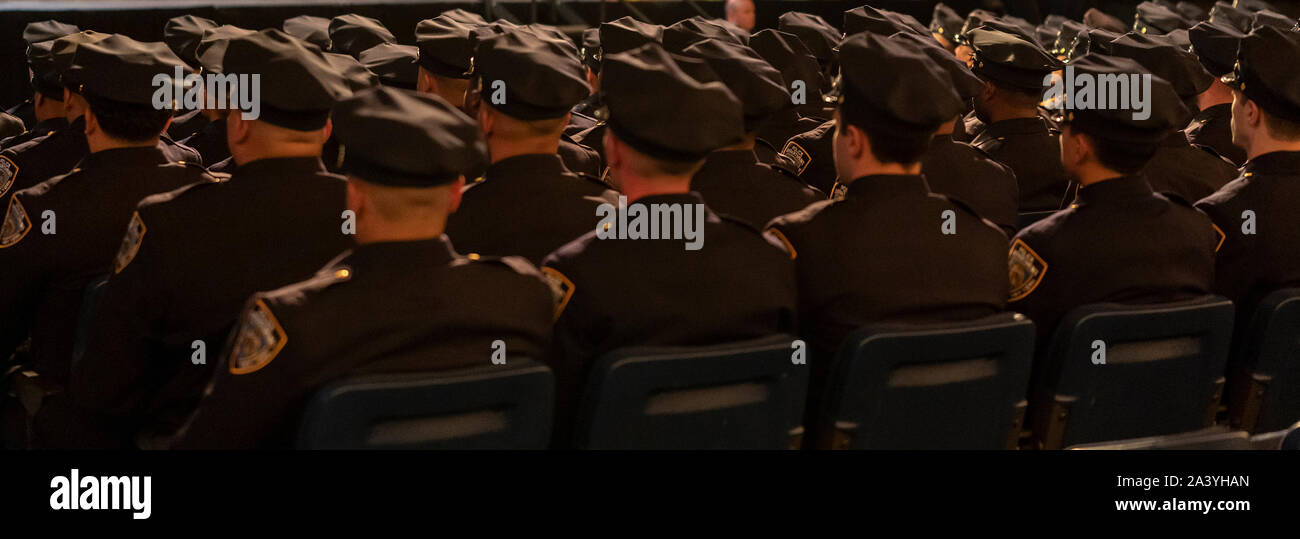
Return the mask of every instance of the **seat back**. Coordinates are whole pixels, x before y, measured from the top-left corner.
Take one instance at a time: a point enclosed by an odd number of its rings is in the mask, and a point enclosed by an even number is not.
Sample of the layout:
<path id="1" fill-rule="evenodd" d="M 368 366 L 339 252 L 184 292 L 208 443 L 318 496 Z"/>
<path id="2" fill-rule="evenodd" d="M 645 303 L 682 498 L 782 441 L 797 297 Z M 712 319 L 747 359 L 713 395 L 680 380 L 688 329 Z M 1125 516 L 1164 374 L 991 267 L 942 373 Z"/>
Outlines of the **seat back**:
<path id="1" fill-rule="evenodd" d="M 1001 449 L 1015 446 L 1021 429 L 1035 337 L 1034 324 L 1020 314 L 1006 313 L 974 321 L 928 325 L 870 325 L 850 334 L 837 353 L 828 378 L 817 430 L 820 448 L 849 449 Z"/>
<path id="2" fill-rule="evenodd" d="M 299 433 L 299 447 L 307 449 L 544 449 L 548 445 L 554 405 L 554 376 L 549 368 L 532 360 L 511 358 L 510 367 L 491 366 L 432 373 L 370 375 L 339 380 L 317 391 L 306 410 Z"/>
<path id="3" fill-rule="evenodd" d="M 1248 434 L 1243 431 L 1230 431 L 1221 427 L 1212 427 L 1207 429 L 1186 433 L 1076 445 L 1068 448 L 1074 450 L 1250 450 L 1254 449 Z"/>
<path id="4" fill-rule="evenodd" d="M 1195 431 L 1212 425 L 1223 388 L 1223 373 L 1230 346 L 1234 310 L 1230 301 L 1216 295 L 1186 301 L 1152 305 L 1097 304 L 1082 306 L 1068 313 L 1056 330 L 1045 356 L 1037 363 L 1031 405 L 1032 430 L 1036 447 L 1052 449 L 1087 443 Z"/>
<path id="5" fill-rule="evenodd" d="M 1225 397 L 1228 407 L 1230 424 L 1251 433 L 1271 432 L 1285 428 L 1300 419 L 1300 289 L 1292 288 L 1273 292 L 1260 301 L 1247 326 L 1240 331 L 1228 372 L 1228 389 Z"/>
<path id="6" fill-rule="evenodd" d="M 575 442 L 578 448 L 597 449 L 784 449 L 801 443 L 803 406 L 807 388 L 807 365 L 793 363 L 792 336 L 777 335 L 749 341 L 704 347 L 639 347 L 616 350 L 597 360 L 588 380 L 576 422 Z"/>

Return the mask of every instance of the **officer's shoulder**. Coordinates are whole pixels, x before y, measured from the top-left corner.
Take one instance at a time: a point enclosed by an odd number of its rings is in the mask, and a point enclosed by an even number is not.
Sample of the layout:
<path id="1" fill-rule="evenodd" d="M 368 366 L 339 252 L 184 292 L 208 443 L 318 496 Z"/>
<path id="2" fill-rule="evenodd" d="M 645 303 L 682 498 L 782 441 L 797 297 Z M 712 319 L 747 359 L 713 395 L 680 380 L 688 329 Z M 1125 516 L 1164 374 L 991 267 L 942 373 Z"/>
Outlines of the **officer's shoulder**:
<path id="1" fill-rule="evenodd" d="M 312 298 L 320 295 L 324 292 L 338 288 L 351 280 L 353 275 L 351 267 L 344 262 L 345 256 L 340 256 L 320 270 L 308 279 L 287 285 L 277 289 L 256 294 L 255 297 L 274 311 L 285 312 L 299 308 Z"/>
<path id="2" fill-rule="evenodd" d="M 1203 211 L 1210 213 L 1219 208 L 1228 206 L 1238 200 L 1249 196 L 1248 191 L 1251 185 L 1247 178 L 1239 177 L 1222 186 L 1219 190 L 1196 202 L 1195 206 Z"/>
<path id="3" fill-rule="evenodd" d="M 1001 230 L 996 224 L 984 218 L 969 204 L 957 197 L 945 194 L 935 193 L 931 193 L 930 196 L 938 198 L 945 201 L 964 213 L 968 217 L 973 218 L 982 222 L 995 230 Z"/>
<path id="4" fill-rule="evenodd" d="M 603 193 L 611 187 L 595 176 L 585 172 L 569 171 L 569 173 L 577 177 L 577 180 L 584 189 L 588 191 L 594 191 L 595 196 Z"/>
<path id="5" fill-rule="evenodd" d="M 1079 212 L 1079 208 L 1073 205 L 1064 209 L 1059 210 L 1044 218 L 1022 229 L 1016 234 L 1015 238 L 1024 240 L 1040 250 L 1044 248 L 1035 244 L 1038 242 L 1044 242 L 1044 247 L 1046 246 L 1045 240 L 1056 236 L 1068 228 L 1068 224 Z"/>
<path id="6" fill-rule="evenodd" d="M 212 173 L 204 171 L 203 180 L 180 187 L 173 190 L 148 196 L 141 200 L 137 206 L 137 210 L 143 215 L 151 215 L 163 213 L 173 209 L 180 211 L 180 205 L 194 201 L 198 203 L 197 198 L 218 189 L 229 179 L 229 175 L 220 173 Z"/>
<path id="7" fill-rule="evenodd" d="M 488 256 L 472 253 L 456 258 L 451 264 L 452 268 L 464 271 L 504 271 L 514 274 L 519 275 L 540 277 L 540 271 L 536 266 L 525 258 L 517 256 Z"/>
<path id="8" fill-rule="evenodd" d="M 814 221 L 816 217 L 828 209 L 836 205 L 838 202 L 834 200 L 822 200 L 811 204 L 800 210 L 780 216 L 776 217 L 768 224 L 766 228 L 778 228 L 784 230 L 795 230 L 803 227 Z"/>

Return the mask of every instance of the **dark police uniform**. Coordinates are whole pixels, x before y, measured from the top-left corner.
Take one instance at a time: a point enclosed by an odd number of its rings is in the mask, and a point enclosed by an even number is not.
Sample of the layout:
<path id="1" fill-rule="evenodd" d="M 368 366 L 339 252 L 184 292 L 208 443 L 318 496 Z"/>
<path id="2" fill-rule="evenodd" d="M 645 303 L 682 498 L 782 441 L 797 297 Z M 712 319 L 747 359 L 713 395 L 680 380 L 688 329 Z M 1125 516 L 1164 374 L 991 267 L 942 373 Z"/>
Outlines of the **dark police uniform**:
<path id="1" fill-rule="evenodd" d="M 537 264 L 554 249 L 594 229 L 599 220 L 596 210 L 607 187 L 591 177 L 572 174 L 556 154 L 525 154 L 497 160 L 488 167 L 481 181 L 466 187 L 460 208 L 448 219 L 447 232 L 460 249 L 487 255 L 520 255 Z M 508 117 L 524 121 L 562 118 L 577 103 L 590 93 L 578 58 L 567 48 L 539 37 L 524 28 L 484 37 L 479 43 L 475 59 L 474 82 L 483 86 L 484 104 Z M 507 97 L 504 103 L 493 104 L 490 100 L 491 81 L 504 81 Z"/>
<path id="2" fill-rule="evenodd" d="M 1238 177 L 1219 191 L 1197 203 L 1197 207 L 1207 213 L 1225 236 L 1217 258 L 1214 290 L 1237 303 L 1239 316 L 1249 316 L 1260 298 L 1275 289 L 1300 285 L 1300 217 L 1295 210 L 1295 202 L 1300 194 L 1300 151 L 1278 151 L 1258 155 L 1247 161 Z M 1266 113 L 1285 121 L 1300 123 L 1300 89 L 1294 85 L 1294 60 L 1300 53 L 1300 38 L 1294 33 L 1265 28 L 1256 31 L 1242 41 L 1239 54 L 1239 67 L 1227 80 Z"/>
<path id="3" fill-rule="evenodd" d="M 773 167 L 795 177 L 812 187 L 826 193 L 830 193 L 837 182 L 837 174 L 833 157 L 833 139 L 836 123 L 832 120 L 825 122 L 813 129 L 790 138 L 774 158 Z"/>
<path id="4" fill-rule="evenodd" d="M 1009 235 L 1014 233 L 1017 227 L 1020 194 L 1016 177 L 1011 168 L 992 159 L 968 144 L 953 141 L 950 135 L 935 135 L 922 158 L 922 171 L 930 191 L 957 199 L 974 210 L 977 214 L 993 223 Z"/>
<path id="5" fill-rule="evenodd" d="M 1144 175 L 1118 175 L 1079 189 L 1075 204 L 1022 230 L 1013 241 L 1009 253 L 1011 292 L 1009 307 L 1030 317 L 1037 325 L 1040 347 L 1045 345 L 1063 316 L 1075 307 L 1098 302 L 1148 303 L 1178 300 L 1208 294 L 1214 275 L 1213 259 L 1220 238 L 1207 217 L 1178 196 L 1155 194 Z M 1165 80 L 1153 77 L 1149 119 L 1135 120 L 1129 110 L 1071 110 L 1061 121 L 1084 133 L 1114 143 L 1153 146 L 1176 130 L 1186 111 L 1177 95 Z M 1142 67 L 1130 59 L 1090 54 L 1072 63 L 1077 73 L 1095 76 L 1144 72 Z"/>
<path id="6" fill-rule="evenodd" d="M 691 188 L 705 199 L 712 210 L 741 220 L 760 229 L 769 221 L 777 216 L 796 211 L 812 203 L 826 199 L 827 195 L 819 192 L 779 172 L 768 165 L 759 162 L 753 151 L 746 149 L 714 151 L 706 159 L 704 164 L 691 180 Z"/>
<path id="7" fill-rule="evenodd" d="M 773 221 L 768 227 L 788 246 L 795 261 L 799 282 L 799 307 L 801 331 L 821 364 L 813 363 L 815 373 L 824 372 L 845 335 L 873 321 L 919 322 L 975 318 L 1000 312 L 1006 298 L 1005 263 L 1006 235 L 961 203 L 930 191 L 923 175 L 870 175 L 848 181 L 836 200 L 823 201 Z M 893 118 L 892 123 L 925 133 L 957 114 L 963 105 L 946 80 L 934 76 L 934 62 L 903 43 L 867 33 L 848 38 L 842 46 L 841 113 L 851 122 L 864 113 L 853 110 L 868 107 L 871 115 Z M 885 80 L 875 75 L 887 65 L 899 75 Z M 946 219 L 952 223 L 951 234 L 944 234 Z M 889 94 L 888 86 L 907 90 Z"/>
<path id="8" fill-rule="evenodd" d="M 792 137 L 815 128 L 829 118 L 824 112 L 825 103 L 822 92 L 823 82 L 818 61 L 798 37 L 775 30 L 768 29 L 755 33 L 750 40 L 750 45 L 756 53 L 779 71 L 786 89 L 790 90 L 792 100 L 796 91 L 800 92 L 803 101 L 793 103 L 792 108 L 776 112 L 759 128 L 758 139 L 764 143 L 764 147 L 770 147 L 777 151 Z M 770 157 L 762 162 L 772 163 L 774 156 Z"/>
<path id="9" fill-rule="evenodd" d="M 1045 119 L 1036 116 L 1016 118 L 989 123 L 969 143 L 1012 169 L 1019 183 L 1020 211 L 1041 211 L 1059 208 L 1069 185 L 1059 158 L 1059 146 Z M 981 28 L 969 31 L 969 42 L 973 50 L 973 70 L 976 75 L 997 85 L 1022 91 L 1041 92 L 1043 78 L 1063 64 L 1023 37 L 1003 32 Z"/>
<path id="10" fill-rule="evenodd" d="M 5 139 L 21 135 L 26 131 L 25 123 L 21 119 L 6 113 L 0 113 L 0 138 Z"/>
<path id="11" fill-rule="evenodd" d="M 91 331 L 86 353 L 72 375 L 73 393 L 83 406 L 130 434 L 146 418 L 163 422 L 189 412 L 212 368 L 243 302 L 253 291 L 274 289 L 310 276 L 316 269 L 353 243 L 344 229 L 345 179 L 325 172 L 318 157 L 269 157 L 238 165 L 227 182 L 197 185 L 144 199 L 133 217 L 114 267 L 115 274 L 101 292 L 100 312 Z M 317 50 L 273 28 L 229 40 L 223 63 L 226 73 L 261 73 L 263 79 L 261 121 L 289 129 L 308 131 L 325 127 L 333 101 L 348 94 L 344 83 Z M 194 342 L 201 340 L 210 359 L 196 365 Z"/>
<path id="12" fill-rule="evenodd" d="M 0 149 L 12 147 L 29 141 L 36 138 L 48 135 L 68 125 L 66 118 L 60 116 L 46 119 L 38 122 L 33 126 L 20 134 L 8 137 L 0 141 Z"/>
<path id="13" fill-rule="evenodd" d="M 1179 123 L 1179 130 L 1166 137 L 1144 171 L 1152 187 L 1158 192 L 1172 192 L 1187 200 L 1195 201 L 1213 193 L 1236 176 L 1236 166 L 1220 157 L 1191 145 L 1182 130 L 1186 124 Z M 1154 75 L 1166 81 L 1184 103 L 1193 110 L 1197 96 L 1209 88 L 1214 79 L 1194 54 L 1176 45 L 1165 36 L 1153 36 L 1131 33 L 1116 39 L 1110 44 L 1110 54 L 1132 59 Z"/>
<path id="14" fill-rule="evenodd" d="M 567 442 L 568 425 L 589 367 L 599 356 L 616 348 L 633 345 L 701 345 L 722 343 L 793 331 L 795 298 L 793 267 L 786 252 L 752 226 L 711 212 L 696 193 L 648 195 L 631 203 L 681 205 L 705 243 L 697 250 L 688 250 L 684 239 L 599 239 L 595 229 L 547 257 L 543 271 L 551 281 L 558 304 L 552 365 L 557 375 L 558 415 L 557 443 Z M 656 158 L 690 162 L 703 159 L 710 151 L 733 143 L 742 136 L 742 107 L 720 83 L 700 83 L 676 67 L 670 55 L 655 44 L 628 52 L 604 56 L 604 85 L 613 133 L 634 150 Z M 680 122 L 657 121 L 676 112 Z M 694 218 L 700 209 L 704 215 L 702 227 Z"/>
<path id="15" fill-rule="evenodd" d="M 1206 21 L 1196 25 L 1188 31 L 1192 51 L 1209 74 L 1216 78 L 1232 73 L 1240 41 L 1246 35 L 1228 23 Z M 1208 148 L 1238 166 L 1246 161 L 1245 151 L 1231 141 L 1231 102 L 1209 106 L 1199 111 L 1185 130 L 1188 141 L 1194 145 Z"/>
<path id="16" fill-rule="evenodd" d="M 548 350 L 554 306 L 551 293 L 536 267 L 517 257 L 495 258 L 458 255 L 445 235 L 439 238 L 364 244 L 342 254 L 310 279 L 269 292 L 257 293 L 248 301 L 231 350 L 211 381 L 198 408 L 171 445 L 180 448 L 244 448 L 292 446 L 306 401 L 324 384 L 340 377 L 375 373 L 426 372 L 491 364 L 496 339 L 505 344 L 505 370 L 518 358 L 543 359 Z M 477 124 L 440 98 L 384 88 L 341 103 L 335 111 L 336 132 L 348 150 L 343 168 L 368 182 L 405 187 L 437 187 L 465 174 L 466 164 L 484 159 Z M 390 136 L 420 143 L 394 148 L 383 140 Z M 436 152 L 437 160 L 421 160 L 416 150 Z M 418 169 L 408 167 L 412 161 L 424 164 Z"/>
<path id="17" fill-rule="evenodd" d="M 170 19 L 165 23 L 163 31 L 163 40 L 177 57 L 196 70 L 201 69 L 202 65 L 198 58 L 197 51 L 206 31 L 220 26 L 213 20 L 193 15 L 181 15 Z M 190 110 L 175 116 L 167 131 L 168 137 L 182 141 L 207 126 L 210 120 L 198 110 Z M 213 164 L 220 159 L 206 161 Z M 201 153 L 205 159 L 209 159 L 207 155 Z"/>

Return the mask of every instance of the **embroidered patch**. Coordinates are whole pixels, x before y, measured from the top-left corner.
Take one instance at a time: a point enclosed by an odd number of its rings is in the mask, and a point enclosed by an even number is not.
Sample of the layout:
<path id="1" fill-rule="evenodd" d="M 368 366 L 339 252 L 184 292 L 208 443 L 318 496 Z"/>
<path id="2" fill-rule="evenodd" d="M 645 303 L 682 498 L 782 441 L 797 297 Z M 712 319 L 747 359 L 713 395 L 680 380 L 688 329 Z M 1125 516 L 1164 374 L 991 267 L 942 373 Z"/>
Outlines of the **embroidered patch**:
<path id="1" fill-rule="evenodd" d="M 551 267 L 541 267 L 542 274 L 547 283 L 550 287 L 555 305 L 554 318 L 558 319 L 564 310 L 572 296 L 576 287 L 565 275 Z"/>
<path id="2" fill-rule="evenodd" d="M 840 201 L 844 199 L 847 192 L 848 186 L 837 181 L 833 186 L 829 197 L 831 200 Z"/>
<path id="3" fill-rule="evenodd" d="M 0 227 L 0 248 L 10 247 L 22 240 L 31 228 L 31 222 L 18 197 L 16 196 L 10 199 L 3 223 Z"/>
<path id="4" fill-rule="evenodd" d="M 114 274 L 119 273 L 133 260 L 137 253 L 147 229 L 137 211 L 132 214 L 131 220 L 128 224 L 126 232 L 115 259 L 114 266 Z"/>
<path id="5" fill-rule="evenodd" d="M 811 157 L 809 153 L 798 144 L 793 141 L 788 141 L 780 153 L 789 160 L 795 169 L 797 170 L 796 175 L 802 175 L 804 171 L 811 162 Z"/>
<path id="6" fill-rule="evenodd" d="M 1048 268 L 1047 263 L 1031 248 L 1021 240 L 1017 239 L 1012 244 L 1009 255 L 1010 295 L 1010 302 L 1018 301 L 1028 296 L 1041 282 Z"/>
<path id="7" fill-rule="evenodd" d="M 259 370 L 271 362 L 287 343 L 287 337 L 282 327 L 263 300 L 257 298 L 243 316 L 235 340 L 230 359 L 229 372 L 237 375 L 246 374 Z"/>
<path id="8" fill-rule="evenodd" d="M 0 197 L 8 192 L 12 186 L 18 171 L 18 166 L 9 158 L 4 156 L 0 156 Z"/>

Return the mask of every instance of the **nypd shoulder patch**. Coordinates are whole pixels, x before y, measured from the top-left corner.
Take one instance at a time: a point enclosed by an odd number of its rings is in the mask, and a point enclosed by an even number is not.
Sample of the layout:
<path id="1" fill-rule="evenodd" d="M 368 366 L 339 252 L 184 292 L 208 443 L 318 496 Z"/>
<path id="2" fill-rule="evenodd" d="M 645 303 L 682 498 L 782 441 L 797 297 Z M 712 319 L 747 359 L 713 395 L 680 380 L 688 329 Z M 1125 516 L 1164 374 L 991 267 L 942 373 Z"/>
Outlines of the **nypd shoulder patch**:
<path id="1" fill-rule="evenodd" d="M 283 348 L 287 341 L 287 335 L 274 315 L 262 299 L 258 298 L 251 304 L 242 317 L 235 339 L 230 357 L 229 371 L 235 375 L 247 374 L 258 370 L 270 363 Z"/>
<path id="2" fill-rule="evenodd" d="M 1012 243 L 1009 255 L 1010 297 L 1009 301 L 1018 301 L 1032 293 L 1041 282 L 1048 268 L 1047 263 L 1031 248 L 1023 240 L 1017 239 Z"/>
<path id="3" fill-rule="evenodd" d="M 576 288 L 572 281 L 559 271 L 551 267 L 541 267 L 542 276 L 550 287 L 555 305 L 554 318 L 558 319 L 564 310 L 571 298 Z"/>
<path id="4" fill-rule="evenodd" d="M 793 141 L 788 141 L 782 149 L 780 153 L 788 160 L 796 171 L 796 175 L 801 175 L 811 162 L 811 157 L 809 153 L 797 143 Z"/>
<path id="5" fill-rule="evenodd" d="M 136 255 L 139 249 L 144 236 L 147 230 L 138 212 L 134 212 L 128 226 L 124 237 L 114 261 L 114 274 L 119 273 L 129 265 Z"/>
<path id="6" fill-rule="evenodd" d="M 6 194 L 12 187 L 19 168 L 13 160 L 8 157 L 0 155 L 0 196 Z"/>
<path id="7" fill-rule="evenodd" d="M 5 248 L 13 246 L 23 239 L 31 229 L 31 222 L 18 196 L 10 198 L 3 222 L 0 226 L 0 248 Z"/>

